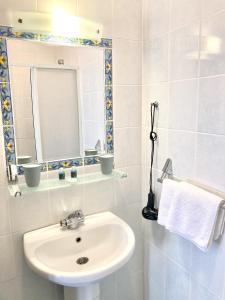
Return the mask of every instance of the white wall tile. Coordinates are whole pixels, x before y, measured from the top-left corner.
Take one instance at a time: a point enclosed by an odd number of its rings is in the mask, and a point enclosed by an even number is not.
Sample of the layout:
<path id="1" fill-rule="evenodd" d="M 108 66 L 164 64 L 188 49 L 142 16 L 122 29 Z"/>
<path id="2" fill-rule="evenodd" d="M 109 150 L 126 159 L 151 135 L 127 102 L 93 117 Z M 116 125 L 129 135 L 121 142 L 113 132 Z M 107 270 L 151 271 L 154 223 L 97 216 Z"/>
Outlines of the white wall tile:
<path id="1" fill-rule="evenodd" d="M 167 260 L 163 253 L 158 248 L 151 244 L 146 243 L 145 248 L 145 260 L 147 265 L 147 269 L 149 273 L 148 277 L 153 279 L 152 280 L 155 282 L 161 285 L 161 288 L 165 290 L 167 266 Z"/>
<path id="2" fill-rule="evenodd" d="M 0 11 L 14 10 L 25 11 L 35 11 L 36 9 L 36 0 L 28 0 L 30 1 L 24 0 L 19 0 L 21 1 L 13 0 L 9 0 L 5 1 L 0 1 Z M 5 25 L 9 25 L 7 24 L 2 24 Z"/>
<path id="3" fill-rule="evenodd" d="M 115 276 L 114 274 L 112 275 L 107 277 L 100 282 L 100 297 L 103 299 L 112 300 L 116 299 L 116 289 Z"/>
<path id="4" fill-rule="evenodd" d="M 141 57 L 140 59 L 141 52 L 140 43 L 136 41 L 131 41 L 120 39 L 114 39 L 114 56 L 113 67 L 114 85 L 134 84 L 140 84 L 141 80 Z"/>
<path id="5" fill-rule="evenodd" d="M 156 222 L 151 222 L 150 224 L 148 220 L 144 220 L 143 224 L 145 236 L 146 241 L 147 241 L 152 244 L 156 247 L 159 248 L 162 253 L 165 253 L 165 251 L 167 244 L 167 235 L 168 233 L 163 226 L 160 225 Z"/>
<path id="6" fill-rule="evenodd" d="M 141 1 L 137 0 L 118 0 L 113 2 L 113 37 L 129 39 L 134 40 L 141 40 L 141 5 Z"/>
<path id="7" fill-rule="evenodd" d="M 188 130 L 192 131 L 196 130 L 197 121 L 197 109 L 198 83 L 197 78 L 193 80 L 189 80 L 176 82 L 171 83 L 170 88 L 170 92 L 169 115 L 169 128 L 173 129 L 182 130 Z"/>
<path id="8" fill-rule="evenodd" d="M 8 280 L 10 281 L 7 281 L 0 283 L 0 299 L 9 300 L 16 299 L 16 292 L 14 282 L 13 280 Z"/>
<path id="9" fill-rule="evenodd" d="M 125 203 L 118 201 L 121 199 L 117 199 L 118 205 L 118 206 L 113 209 L 113 212 L 127 222 L 133 230 L 136 238 L 141 237 L 142 235 L 142 231 L 141 220 L 142 222 L 141 209 L 142 209 L 140 203 L 136 203 L 129 205 L 128 205 Z"/>
<path id="10" fill-rule="evenodd" d="M 12 237 L 9 235 L 5 236 L 0 236 L 0 271 L 1 269 L 0 276 L 0 282 L 5 281 L 11 279 L 15 276 L 15 263 L 13 249 L 13 244 Z"/>
<path id="11" fill-rule="evenodd" d="M 179 27 L 186 25 L 191 25 L 198 20 L 199 20 L 200 16 L 201 6 L 201 0 L 171 0 L 171 30 L 173 30 Z"/>
<path id="12" fill-rule="evenodd" d="M 10 218 L 8 200 L 8 196 L 9 192 L 7 188 L 8 187 L 0 187 L 0 221 L 1 219 L 0 228 L 0 235 L 2 235 L 10 233 L 11 228 L 10 223 Z M 2 172 L 5 172 L 5 170 L 2 170 Z"/>
<path id="13" fill-rule="evenodd" d="M 208 78 L 200 79 L 199 96 L 199 106 L 198 127 L 198 131 L 207 133 L 218 134 L 225 134 L 225 121 L 224 117 L 225 113 L 225 93 L 224 89 L 225 81 L 225 75 L 220 77 Z"/>
<path id="14" fill-rule="evenodd" d="M 114 95 L 113 94 L 114 100 L 113 104 L 114 106 L 114 126 L 117 127 L 136 127 L 140 126 L 141 120 L 141 87 L 137 86 L 115 86 L 113 91 Z"/>
<path id="15" fill-rule="evenodd" d="M 146 41 L 143 46 L 143 64 L 142 68 L 143 76 L 142 75 L 143 84 L 148 84 L 160 82 L 169 80 L 168 79 L 168 35 L 158 38 L 151 39 L 150 41 Z"/>
<path id="16" fill-rule="evenodd" d="M 167 267 L 166 278 L 166 295 L 167 299 L 181 299 L 188 300 L 189 298 L 189 276 L 187 272 L 182 268 L 178 265 L 172 262 L 173 261 L 168 261 Z"/>
<path id="17" fill-rule="evenodd" d="M 115 167 L 118 168 L 127 166 L 127 152 L 126 154 L 127 149 L 126 132 L 126 128 L 115 128 L 114 131 L 114 151 L 115 163 Z"/>
<path id="18" fill-rule="evenodd" d="M 193 280 L 191 282 L 190 299 L 203 300 L 219 300 L 219 298 L 215 296 L 215 295 L 208 291 L 206 287 L 203 286 L 197 282 Z"/>
<path id="19" fill-rule="evenodd" d="M 225 155 L 224 157 L 225 149 L 225 137 L 222 136 L 199 134 L 197 140 L 197 146 L 196 169 L 196 177 L 207 185 L 214 187 L 220 190 L 225 191 L 225 175 L 224 171 L 225 167 Z"/>
<path id="20" fill-rule="evenodd" d="M 159 128 L 168 128 L 168 120 L 169 114 L 168 112 L 169 108 L 168 104 L 169 98 L 169 85 L 166 81 L 162 83 L 155 84 L 143 86 L 142 91 L 142 124 L 145 126 L 150 126 L 150 107 L 151 103 L 157 101 L 159 105 L 158 109 L 156 111 L 156 126 Z"/>
<path id="21" fill-rule="evenodd" d="M 9 197 L 10 205 L 10 212 L 12 217 L 11 222 L 12 220 L 12 231 L 15 232 L 21 231 L 20 232 L 30 231 L 30 230 L 39 228 L 50 224 L 51 219 L 50 218 L 49 204 L 48 197 L 48 192 L 38 192 L 40 193 L 22 195 L 22 197 Z"/>
<path id="22" fill-rule="evenodd" d="M 116 273 L 116 288 L 117 294 L 116 299 L 121 300 L 132 300 L 143 299 L 143 295 L 142 294 L 143 290 L 142 286 L 143 282 L 143 274 L 141 273 L 128 273 L 125 277 L 124 274 L 120 271 Z"/>
<path id="23" fill-rule="evenodd" d="M 130 204 L 135 203 L 140 203 L 141 197 L 141 168 L 138 164 L 137 166 L 131 166 L 123 169 L 123 171 L 127 173 L 128 177 L 123 180 L 117 182 L 115 186 L 117 199 L 117 204 L 119 200 L 120 201 L 124 203 Z"/>
<path id="24" fill-rule="evenodd" d="M 93 214 L 99 212 L 111 210 L 115 205 L 115 199 L 114 182 L 111 180 L 103 182 L 102 182 L 98 184 L 92 183 L 94 184 L 87 184 L 84 189 L 84 194 L 83 211 L 84 211 L 86 215 L 91 214 Z"/>
<path id="25" fill-rule="evenodd" d="M 192 262 L 191 273 L 193 278 L 206 288 L 213 293 L 219 298 L 221 298 L 223 294 L 224 288 L 225 271 L 221 267 L 223 263 L 225 254 L 224 253 L 224 243 L 217 243 L 213 244 L 210 250 L 206 253 L 204 253 L 197 248 L 198 247 L 193 246 Z"/>
<path id="26" fill-rule="evenodd" d="M 76 15 L 77 13 L 77 0 L 69 1 L 71 0 L 50 0 L 46 1 L 42 0 L 37 0 L 37 7 L 38 11 L 43 12 L 51 13 L 55 11 L 53 10 L 60 9 L 61 9 L 72 15 Z"/>
<path id="27" fill-rule="evenodd" d="M 215 1 L 207 0 L 202 0 L 202 13 L 203 17 L 209 16 L 222 10 L 225 9 L 225 4 L 224 0 L 213 0 Z"/>
<path id="28" fill-rule="evenodd" d="M 184 239 L 175 234 L 167 232 L 166 230 L 166 241 L 165 250 L 168 257 L 175 262 L 180 265 L 188 272 L 190 271 L 191 266 L 192 250 L 192 246 L 191 242 Z"/>
<path id="29" fill-rule="evenodd" d="M 151 278 L 149 282 L 148 281 L 149 287 L 148 287 L 149 289 L 148 294 L 145 299 L 163 300 L 166 299 L 165 296 L 166 291 L 164 290 L 166 289 L 162 288 L 162 284 L 154 281 L 155 280 Z"/>
<path id="30" fill-rule="evenodd" d="M 129 128 L 116 128 L 115 131 L 115 141 L 114 145 L 115 149 L 115 163 L 117 167 L 123 167 L 140 164 L 141 160 L 141 129 L 139 128 L 131 127 Z"/>
<path id="31" fill-rule="evenodd" d="M 172 158 L 173 164 L 173 171 L 176 176 L 179 177 L 186 179 L 187 178 L 192 178 L 194 175 L 195 152 L 196 142 L 195 143 L 196 139 L 195 133 L 179 131 L 174 131 L 170 130 L 168 136 L 168 144 L 169 142 L 168 149 L 169 147 L 168 153 L 168 157 Z"/>
<path id="32" fill-rule="evenodd" d="M 198 75 L 198 69 L 199 61 L 198 63 L 199 53 L 199 24 L 195 24 L 197 25 L 187 26 L 175 31 L 170 34 L 170 80 L 178 80 L 190 78 L 196 78 Z"/>
<path id="33" fill-rule="evenodd" d="M 13 242 L 13 247 L 15 263 L 16 276 L 29 275 L 31 271 L 27 264 L 25 260 L 24 254 L 23 237 L 23 233 L 18 232 L 12 235 Z"/>
<path id="34" fill-rule="evenodd" d="M 55 285 L 49 281 L 30 271 L 30 274 L 26 276 L 16 277 L 14 280 L 15 287 L 16 293 L 16 299 L 21 300 L 41 300 L 39 299 L 48 300 L 55 300 Z"/>
<path id="35" fill-rule="evenodd" d="M 200 75 L 206 77 L 204 76 L 216 75 L 225 73 L 225 56 L 224 41 L 225 25 L 223 21 L 225 16 L 225 11 L 213 17 L 202 22 L 201 45 L 201 52 L 200 71 Z"/>
<path id="36" fill-rule="evenodd" d="M 151 0 L 144 0 L 143 3 L 143 39 L 145 40 L 149 40 L 153 38 L 154 37 L 160 36 L 168 32 L 169 30 L 169 1 L 167 0 L 161 0 L 157 1 Z"/>
<path id="37" fill-rule="evenodd" d="M 94 0 L 96 1 L 90 0 L 77 0 L 78 2 L 78 15 L 83 18 L 99 23 L 103 25 L 103 36 L 107 37 L 111 37 L 112 35 L 112 7 L 113 3 L 112 0 Z"/>

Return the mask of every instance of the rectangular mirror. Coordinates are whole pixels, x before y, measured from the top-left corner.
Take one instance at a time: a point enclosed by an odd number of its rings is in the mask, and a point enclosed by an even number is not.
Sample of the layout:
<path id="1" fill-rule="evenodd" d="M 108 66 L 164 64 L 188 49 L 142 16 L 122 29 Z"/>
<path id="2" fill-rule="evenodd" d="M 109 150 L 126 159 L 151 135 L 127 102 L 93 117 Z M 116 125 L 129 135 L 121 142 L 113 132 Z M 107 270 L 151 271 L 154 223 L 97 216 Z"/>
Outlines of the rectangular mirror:
<path id="1" fill-rule="evenodd" d="M 11 150 L 7 145 L 7 139 L 10 131 L 12 144 L 14 142 L 16 164 L 20 164 L 23 159 L 30 158 L 31 161 L 36 161 L 47 166 L 64 166 L 61 162 L 73 162 L 89 156 L 98 155 L 105 153 L 113 153 L 112 100 L 112 50 L 100 43 L 98 48 L 93 41 L 87 41 L 87 47 L 78 43 L 71 45 L 48 43 L 28 39 L 8 38 L 0 42 L 6 47 L 8 77 L 8 81 L 10 88 L 13 124 L 5 130 L 5 139 L 7 163 L 12 163 L 13 153 L 7 153 Z M 95 159 L 89 163 L 97 163 Z M 4 94 L 1 89 L 1 97 Z M 3 112 L 3 123 L 4 121 L 4 110 Z M 83 159 L 83 163 L 88 160 Z"/>

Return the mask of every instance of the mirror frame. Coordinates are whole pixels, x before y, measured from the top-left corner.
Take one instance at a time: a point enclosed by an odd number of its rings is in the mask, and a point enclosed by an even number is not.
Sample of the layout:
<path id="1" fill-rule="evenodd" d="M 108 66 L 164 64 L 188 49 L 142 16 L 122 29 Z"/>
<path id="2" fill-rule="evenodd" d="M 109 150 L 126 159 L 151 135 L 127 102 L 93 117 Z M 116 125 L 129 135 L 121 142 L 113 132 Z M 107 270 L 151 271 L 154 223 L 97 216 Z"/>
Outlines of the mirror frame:
<path id="1" fill-rule="evenodd" d="M 92 47 L 99 47 L 104 49 L 104 73 L 105 77 L 104 81 L 105 91 L 104 95 L 105 111 L 105 133 L 106 153 L 114 154 L 113 122 L 113 92 L 112 53 L 112 39 L 103 38 L 100 40 L 95 40 L 76 38 L 70 38 L 60 37 L 49 34 L 38 34 L 30 32 L 15 32 L 12 27 L 0 26 L 0 97 L 2 116 L 3 131 L 6 162 L 6 167 L 10 164 L 17 164 L 15 136 L 15 127 L 13 115 L 13 105 L 11 95 L 10 81 L 8 60 L 7 47 L 7 39 L 18 39 L 36 41 L 62 45 L 74 45 Z M 72 159 L 68 159 L 53 161 L 48 161 L 41 164 L 43 172 L 46 171 L 56 170 L 60 168 L 69 168 L 73 166 L 77 167 L 81 166 L 99 164 L 99 155 L 92 156 L 76 157 Z M 23 166 L 17 165 L 19 175 L 23 174 Z"/>

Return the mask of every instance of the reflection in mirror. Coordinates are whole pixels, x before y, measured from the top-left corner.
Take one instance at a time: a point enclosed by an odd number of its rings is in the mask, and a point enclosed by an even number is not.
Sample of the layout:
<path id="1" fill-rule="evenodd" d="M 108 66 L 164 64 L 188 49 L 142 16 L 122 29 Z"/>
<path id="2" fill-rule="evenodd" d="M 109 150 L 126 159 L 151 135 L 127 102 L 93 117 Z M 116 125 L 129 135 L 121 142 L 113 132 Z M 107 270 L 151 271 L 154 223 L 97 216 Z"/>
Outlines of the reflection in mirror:
<path id="1" fill-rule="evenodd" d="M 48 44 L 31 41 L 8 39 L 7 44 L 13 106 L 15 127 L 17 157 L 27 156 L 31 156 L 33 161 L 41 162 L 73 158 L 84 156 L 85 151 L 92 153 L 97 144 L 98 154 L 104 152 L 105 138 L 104 83 L 104 49 L 91 47 L 75 46 L 67 46 Z"/>

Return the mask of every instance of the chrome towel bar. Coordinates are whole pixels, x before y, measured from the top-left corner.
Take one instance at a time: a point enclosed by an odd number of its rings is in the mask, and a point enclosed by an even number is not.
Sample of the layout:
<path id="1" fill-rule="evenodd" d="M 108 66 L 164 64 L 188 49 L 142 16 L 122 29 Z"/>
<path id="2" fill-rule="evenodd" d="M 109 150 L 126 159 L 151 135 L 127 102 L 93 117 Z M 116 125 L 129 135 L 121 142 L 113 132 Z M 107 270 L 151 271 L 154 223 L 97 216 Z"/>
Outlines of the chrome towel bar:
<path id="1" fill-rule="evenodd" d="M 169 158 L 168 158 L 162 170 L 162 176 L 156 180 L 160 183 L 163 183 L 163 180 L 166 178 L 171 179 L 177 181 L 182 181 L 182 180 L 173 176 L 172 160 Z M 202 184 L 193 180 L 189 179 L 188 178 L 187 182 L 192 184 L 207 191 L 216 195 L 224 199 L 225 201 L 225 193 L 221 192 L 217 190 Z M 223 205 L 221 205 L 221 209 L 225 209 L 225 204 Z"/>

